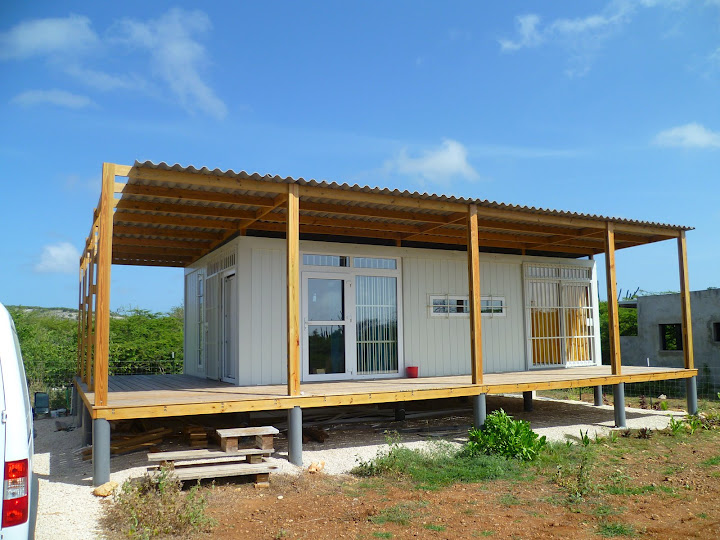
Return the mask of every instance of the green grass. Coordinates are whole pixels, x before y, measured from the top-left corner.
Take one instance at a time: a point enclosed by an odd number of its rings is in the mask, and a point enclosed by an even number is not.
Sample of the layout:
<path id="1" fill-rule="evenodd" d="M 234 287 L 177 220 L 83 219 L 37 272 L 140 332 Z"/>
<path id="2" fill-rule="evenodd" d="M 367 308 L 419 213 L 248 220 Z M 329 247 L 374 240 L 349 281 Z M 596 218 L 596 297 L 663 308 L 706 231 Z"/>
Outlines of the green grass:
<path id="1" fill-rule="evenodd" d="M 446 530 L 446 526 L 431 524 L 427 524 L 423 526 L 429 530 L 440 532 L 442 532 Z"/>
<path id="2" fill-rule="evenodd" d="M 499 503 L 505 506 L 513 506 L 525 504 L 514 495 L 510 493 L 505 493 L 498 498 Z"/>
<path id="3" fill-rule="evenodd" d="M 702 462 L 701 461 L 701 466 L 707 467 L 716 466 L 720 465 L 720 455 L 713 457 Z"/>
<path id="4" fill-rule="evenodd" d="M 632 526 L 620 523 L 604 522 L 599 525 L 598 530 L 598 534 L 604 537 L 610 538 L 623 536 L 626 537 L 634 537 L 638 535 Z"/>
<path id="5" fill-rule="evenodd" d="M 620 514 L 621 512 L 620 510 L 608 505 L 602 504 L 598 504 L 592 512 L 595 516 L 603 517 Z"/>
<path id="6" fill-rule="evenodd" d="M 370 517 L 370 521 L 375 524 L 380 525 L 388 523 L 392 523 L 405 526 L 409 525 L 411 521 L 417 514 L 418 509 L 426 507 L 428 503 L 425 501 L 420 501 L 416 502 L 403 502 L 384 509 L 374 516 Z"/>
<path id="7" fill-rule="evenodd" d="M 394 535 L 390 532 L 374 532 L 373 535 L 373 537 L 378 538 L 392 538 L 393 536 Z"/>
<path id="8" fill-rule="evenodd" d="M 443 487 L 457 483 L 476 483 L 489 480 L 518 478 L 521 472 L 521 467 L 517 461 L 499 457 L 482 455 L 473 457 L 461 455 L 453 446 L 439 443 L 429 450 L 413 450 L 393 442 L 388 450 L 382 451 L 372 460 L 361 462 L 352 470 L 353 474 L 363 477 L 382 476 L 411 480 L 416 488 L 426 490 L 437 490 Z"/>

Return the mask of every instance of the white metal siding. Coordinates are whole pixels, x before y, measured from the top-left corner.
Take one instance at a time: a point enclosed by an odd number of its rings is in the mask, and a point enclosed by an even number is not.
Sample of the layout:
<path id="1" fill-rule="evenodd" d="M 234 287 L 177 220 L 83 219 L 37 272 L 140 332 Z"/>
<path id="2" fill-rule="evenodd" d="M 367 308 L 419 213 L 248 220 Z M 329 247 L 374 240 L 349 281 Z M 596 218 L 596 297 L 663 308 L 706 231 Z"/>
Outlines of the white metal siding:
<path id="1" fill-rule="evenodd" d="M 239 384 L 278 384 L 287 382 L 287 343 L 286 301 L 285 251 L 281 249 L 252 248 L 250 251 L 252 284 L 250 306 L 241 306 L 241 325 L 247 324 L 251 330 L 247 346 L 241 344 L 241 348 L 244 352 L 241 362 L 238 379 Z M 282 244 L 276 240 L 267 244 Z M 243 257 L 248 253 L 244 250 Z"/>
<path id="2" fill-rule="evenodd" d="M 467 263 L 464 255 L 439 252 L 437 257 L 403 257 L 404 330 L 405 365 L 418 365 L 421 376 L 435 376 L 465 374 L 470 374 L 469 317 L 430 317 L 429 298 L 431 294 L 468 296 Z M 506 303 L 506 315 L 502 317 L 482 317 L 483 363 L 485 373 L 523 370 L 525 365 L 523 330 L 522 289 L 520 263 L 482 262 L 480 267 L 481 295 L 503 296 Z"/>
<path id="3" fill-rule="evenodd" d="M 204 369 L 202 373 L 198 373 L 197 366 L 198 344 L 197 340 L 198 334 L 197 328 L 198 324 L 198 317 L 197 278 L 198 271 L 197 269 L 185 274 L 185 300 L 184 311 L 185 315 L 184 328 L 184 373 L 197 376 L 204 376 Z"/>
<path id="4" fill-rule="evenodd" d="M 350 252 L 356 256 L 401 257 L 404 366 L 418 365 L 422 376 L 470 374 L 469 331 L 469 317 L 430 317 L 429 296 L 433 294 L 467 296 L 467 255 L 462 252 L 340 244 L 301 241 L 301 252 L 326 253 Z M 285 240 L 241 236 L 224 247 L 221 253 L 211 255 L 195 264 L 193 268 L 206 268 L 232 250 L 236 255 L 238 318 L 238 385 L 284 384 L 287 380 Z M 481 254 L 481 295 L 505 298 L 505 316 L 482 317 L 484 373 L 527 370 L 524 325 L 522 263 L 529 261 L 584 266 L 588 261 L 561 260 L 514 256 Z M 212 362 L 219 357 L 219 286 L 217 275 L 206 278 L 205 292 L 206 318 L 208 327 L 206 363 L 209 377 L 218 377 Z M 192 329 L 192 304 L 196 299 L 189 289 L 186 293 L 187 328 Z M 187 331 L 186 344 L 186 360 L 190 367 L 196 347 Z"/>

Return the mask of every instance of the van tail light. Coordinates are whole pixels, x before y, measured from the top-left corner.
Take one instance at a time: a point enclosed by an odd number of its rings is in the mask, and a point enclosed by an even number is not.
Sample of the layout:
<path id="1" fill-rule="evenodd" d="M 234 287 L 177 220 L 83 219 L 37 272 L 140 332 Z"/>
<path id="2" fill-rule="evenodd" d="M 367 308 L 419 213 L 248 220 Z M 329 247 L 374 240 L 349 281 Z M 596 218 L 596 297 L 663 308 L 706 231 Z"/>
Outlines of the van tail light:
<path id="1" fill-rule="evenodd" d="M 27 458 L 22 460 L 5 462 L 4 475 L 2 509 L 2 528 L 9 527 L 24 523 L 28 520 L 29 510 L 29 467 Z"/>

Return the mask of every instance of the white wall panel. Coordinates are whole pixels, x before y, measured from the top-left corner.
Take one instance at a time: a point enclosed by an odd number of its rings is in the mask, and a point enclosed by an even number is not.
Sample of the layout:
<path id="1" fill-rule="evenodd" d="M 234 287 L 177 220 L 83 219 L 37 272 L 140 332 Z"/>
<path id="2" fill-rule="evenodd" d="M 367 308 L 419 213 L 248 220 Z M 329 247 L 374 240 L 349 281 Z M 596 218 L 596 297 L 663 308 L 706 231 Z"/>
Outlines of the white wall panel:
<path id="1" fill-rule="evenodd" d="M 431 294 L 468 295 L 466 254 L 462 252 L 376 246 L 366 246 L 302 241 L 301 252 L 342 253 L 360 256 L 401 257 L 402 283 L 404 366 L 419 365 L 421 376 L 470 374 L 469 317 L 431 317 L 428 298 Z M 286 307 L 285 240 L 253 237 L 239 237 L 222 250 L 237 250 L 239 364 L 238 385 L 282 384 L 286 382 Z M 523 260 L 544 259 L 517 256 L 481 254 L 481 296 L 501 296 L 505 298 L 506 313 L 504 317 L 483 317 L 483 362 L 485 373 L 525 370 L 525 347 L 522 276 L 521 267 Z M 209 324 L 213 324 L 213 305 L 211 277 L 206 280 L 206 301 Z M 188 280 L 186 296 L 187 326 L 191 325 L 193 295 Z M 202 268 L 218 257 L 209 256 L 197 263 L 193 268 Z M 189 335 L 186 331 L 186 361 L 191 358 Z M 208 356 L 212 354 L 213 329 L 209 329 Z"/>

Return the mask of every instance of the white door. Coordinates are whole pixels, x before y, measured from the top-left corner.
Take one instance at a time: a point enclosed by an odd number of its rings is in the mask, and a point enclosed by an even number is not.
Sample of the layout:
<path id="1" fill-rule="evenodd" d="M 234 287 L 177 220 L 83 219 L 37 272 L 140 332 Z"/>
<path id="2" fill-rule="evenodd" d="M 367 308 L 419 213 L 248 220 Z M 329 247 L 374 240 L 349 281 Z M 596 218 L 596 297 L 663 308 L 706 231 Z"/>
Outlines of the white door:
<path id="1" fill-rule="evenodd" d="M 236 293 L 236 278 L 235 273 L 223 276 L 222 297 L 222 339 L 221 354 L 222 380 L 228 382 L 236 382 L 238 365 L 238 356 L 237 358 L 239 330 L 238 327 Z"/>
<path id="2" fill-rule="evenodd" d="M 336 380 L 348 378 L 353 374 L 355 366 L 355 329 L 353 324 L 354 302 L 352 292 L 352 276 L 338 273 L 303 272 L 303 307 L 302 311 L 303 331 L 302 351 L 304 380 Z"/>

